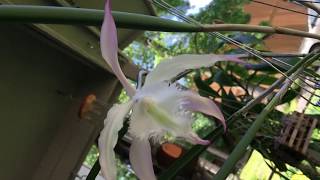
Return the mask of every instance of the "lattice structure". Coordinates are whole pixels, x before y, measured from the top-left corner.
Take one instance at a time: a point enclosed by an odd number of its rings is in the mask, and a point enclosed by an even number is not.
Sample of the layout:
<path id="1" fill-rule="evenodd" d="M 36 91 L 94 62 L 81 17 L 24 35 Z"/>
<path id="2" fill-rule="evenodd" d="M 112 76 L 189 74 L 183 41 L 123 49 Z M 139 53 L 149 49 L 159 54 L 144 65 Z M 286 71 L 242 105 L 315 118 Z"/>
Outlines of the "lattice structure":
<path id="1" fill-rule="evenodd" d="M 284 126 L 281 132 L 279 139 L 278 138 L 279 143 L 288 147 L 293 150 L 302 154 L 306 154 L 310 141 L 312 133 L 318 122 L 318 118 L 314 117 L 316 116 L 311 116 L 305 115 L 301 113 L 294 112 L 294 113 L 290 115 L 283 118 Z"/>

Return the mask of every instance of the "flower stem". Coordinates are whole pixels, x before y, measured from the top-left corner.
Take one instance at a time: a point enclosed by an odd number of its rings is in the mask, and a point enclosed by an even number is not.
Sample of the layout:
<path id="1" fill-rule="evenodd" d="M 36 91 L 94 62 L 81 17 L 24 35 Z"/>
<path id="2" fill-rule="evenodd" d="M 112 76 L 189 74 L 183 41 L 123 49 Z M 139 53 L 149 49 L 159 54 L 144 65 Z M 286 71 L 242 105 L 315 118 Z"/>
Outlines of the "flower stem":
<path id="1" fill-rule="evenodd" d="M 144 30 L 155 31 L 178 32 L 210 32 L 231 31 L 256 32 L 270 34 L 283 34 L 302 37 L 306 37 L 318 39 L 320 40 L 320 35 L 283 27 L 274 27 L 239 24 L 227 24 L 205 25 L 201 26 L 193 25 L 187 23 L 174 21 L 153 16 L 138 14 L 113 11 L 112 14 L 116 22 L 117 28 L 126 28 Z M 64 7 L 36 6 L 16 5 L 0 5 L 0 22 L 13 23 L 30 23 L 53 24 L 76 24 L 92 26 L 101 26 L 104 15 L 104 10 L 78 8 Z"/>
<path id="2" fill-rule="evenodd" d="M 247 148 L 253 139 L 254 139 L 255 135 L 262 125 L 267 116 L 278 104 L 281 100 L 283 96 L 287 91 L 293 82 L 287 79 L 284 85 L 258 116 L 252 125 L 238 144 L 234 149 L 227 160 L 223 165 L 219 171 L 214 178 L 216 180 L 222 180 L 226 179 L 229 174 L 238 161 L 243 155 L 246 152 Z M 295 80 L 298 76 L 306 67 L 310 65 L 315 61 L 319 59 L 319 54 L 315 55 L 306 61 L 301 61 L 299 62 L 287 72 L 290 73 L 294 73 L 289 77 L 293 80 Z"/>

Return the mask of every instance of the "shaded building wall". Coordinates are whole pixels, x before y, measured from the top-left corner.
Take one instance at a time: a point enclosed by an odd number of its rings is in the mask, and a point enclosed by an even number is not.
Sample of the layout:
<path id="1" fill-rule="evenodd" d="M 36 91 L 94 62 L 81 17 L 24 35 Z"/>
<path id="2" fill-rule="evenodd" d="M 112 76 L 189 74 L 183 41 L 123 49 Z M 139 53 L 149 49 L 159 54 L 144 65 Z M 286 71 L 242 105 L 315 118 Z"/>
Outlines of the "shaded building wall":
<path id="1" fill-rule="evenodd" d="M 277 8 L 258 3 L 252 2 L 244 7 L 244 11 L 251 14 L 251 19 L 250 24 L 257 25 L 263 21 L 267 21 L 273 26 L 278 26 L 296 29 L 298 30 L 307 31 L 307 20 L 308 16 Z M 303 38 L 283 35 L 272 35 L 265 40 L 266 49 L 275 52 L 298 52 L 301 42 Z M 277 6 L 282 7 L 296 11 L 307 13 L 307 8 L 304 7 L 297 4 L 292 3 L 281 0 L 259 0 L 259 1 Z"/>

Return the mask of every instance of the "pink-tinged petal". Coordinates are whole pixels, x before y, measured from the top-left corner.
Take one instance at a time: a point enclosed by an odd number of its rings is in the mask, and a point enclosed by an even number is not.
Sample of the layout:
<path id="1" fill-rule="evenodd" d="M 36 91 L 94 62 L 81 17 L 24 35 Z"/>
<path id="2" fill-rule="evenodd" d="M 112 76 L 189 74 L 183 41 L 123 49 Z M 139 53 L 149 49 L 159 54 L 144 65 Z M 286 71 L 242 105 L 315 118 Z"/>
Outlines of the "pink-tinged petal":
<path id="1" fill-rule="evenodd" d="M 154 173 L 152 161 L 151 150 L 150 144 L 148 140 L 146 139 L 142 139 L 134 138 L 131 145 L 130 149 L 130 153 L 129 155 L 131 164 L 135 173 L 138 177 L 141 180 L 156 180 L 156 177 Z"/>
<path id="2" fill-rule="evenodd" d="M 201 55 L 187 54 L 185 55 L 181 55 L 170 58 L 166 60 L 164 60 L 159 64 L 158 64 L 154 70 L 147 75 L 145 85 L 147 85 L 161 81 L 166 81 L 171 79 L 175 77 L 181 73 L 187 70 L 193 69 L 197 69 L 203 67 L 207 67 L 212 66 L 217 62 L 226 60 L 242 64 L 246 63 L 239 58 L 244 57 L 244 55 L 217 55 L 211 54 Z"/>
<path id="3" fill-rule="evenodd" d="M 104 21 L 101 30 L 101 35 L 100 40 L 102 56 L 111 68 L 114 73 L 120 81 L 129 96 L 131 97 L 135 94 L 135 90 L 134 88 L 128 81 L 121 69 L 119 64 L 118 57 L 118 49 L 117 32 L 115 24 L 113 17 L 111 13 L 111 0 L 106 0 L 105 7 L 105 12 Z"/>
<path id="4" fill-rule="evenodd" d="M 209 140 L 204 140 L 199 137 L 196 133 L 192 132 L 191 132 L 187 134 L 185 138 L 191 143 L 193 144 L 208 145 L 211 143 Z"/>
<path id="5" fill-rule="evenodd" d="M 114 150 L 113 150 L 117 142 L 118 138 L 118 131 L 122 128 L 124 119 L 127 114 L 130 110 L 133 104 L 133 101 L 129 101 L 128 103 L 122 104 L 115 104 L 109 111 L 105 120 L 104 121 L 104 129 L 101 131 L 100 136 L 98 140 L 100 156 L 99 154 L 99 161 L 101 166 L 101 170 L 104 177 L 108 180 L 116 180 L 117 176 L 117 172 L 115 156 Z"/>
<path id="6" fill-rule="evenodd" d="M 224 128 L 225 132 L 226 130 L 226 126 L 225 119 L 220 109 L 212 100 L 201 96 L 197 94 L 190 91 L 188 91 L 187 93 L 186 91 L 185 97 L 181 103 L 181 106 L 186 109 L 192 111 L 200 112 L 217 118 L 222 124 Z"/>

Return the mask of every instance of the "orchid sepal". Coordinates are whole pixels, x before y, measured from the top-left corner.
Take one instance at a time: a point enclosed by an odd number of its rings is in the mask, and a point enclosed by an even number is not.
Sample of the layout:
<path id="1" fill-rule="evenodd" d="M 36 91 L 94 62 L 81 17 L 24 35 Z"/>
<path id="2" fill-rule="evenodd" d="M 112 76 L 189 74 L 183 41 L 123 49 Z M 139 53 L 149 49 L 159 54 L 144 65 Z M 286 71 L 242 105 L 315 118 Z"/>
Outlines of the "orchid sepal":
<path id="1" fill-rule="evenodd" d="M 157 82 L 164 81 L 169 81 L 181 73 L 187 70 L 196 69 L 198 69 L 202 67 L 208 67 L 212 66 L 217 62 L 222 61 L 224 60 L 242 64 L 246 64 L 243 60 L 239 59 L 245 56 L 243 54 L 237 55 L 226 55 L 204 54 L 200 55 L 196 54 L 183 54 L 185 55 L 180 55 L 163 60 L 160 64 L 158 64 L 156 68 L 148 74 L 145 81 L 145 85 L 149 85 Z"/>
<path id="2" fill-rule="evenodd" d="M 102 56 L 107 63 L 111 68 L 111 69 L 115 75 L 119 80 L 123 86 L 129 96 L 132 97 L 135 93 L 135 89 L 130 83 L 125 76 L 120 67 L 118 59 L 118 48 L 117 31 L 116 27 L 111 11 L 111 2 L 110 0 L 106 0 L 105 7 L 105 12 L 104 19 L 101 30 L 100 44 L 101 48 Z"/>
<path id="3" fill-rule="evenodd" d="M 117 175 L 116 173 L 117 171 L 115 157 L 114 148 L 118 140 L 118 132 L 123 126 L 123 124 L 125 117 L 132 107 L 133 103 L 132 101 L 127 102 L 129 103 L 121 104 L 116 104 L 111 107 L 104 122 L 104 127 L 100 134 L 98 141 L 100 155 L 99 156 L 99 160 L 101 168 L 102 173 L 107 180 L 112 180 L 116 179 Z"/>

